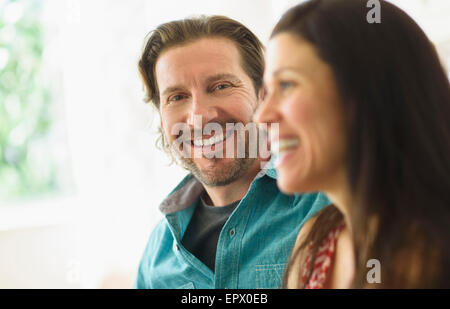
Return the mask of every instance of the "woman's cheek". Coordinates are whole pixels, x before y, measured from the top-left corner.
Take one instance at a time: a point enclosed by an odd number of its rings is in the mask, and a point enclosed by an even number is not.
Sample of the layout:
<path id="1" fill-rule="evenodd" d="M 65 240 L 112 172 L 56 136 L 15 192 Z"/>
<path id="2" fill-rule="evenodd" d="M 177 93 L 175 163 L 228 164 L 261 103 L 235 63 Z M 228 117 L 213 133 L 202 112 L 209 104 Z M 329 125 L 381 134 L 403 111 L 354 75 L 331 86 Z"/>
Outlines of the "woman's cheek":
<path id="1" fill-rule="evenodd" d="M 316 116 L 312 106 L 307 98 L 299 96 L 289 98 L 289 101 L 284 106 L 284 114 L 290 119 L 294 126 L 307 126 L 309 123 L 314 122 L 314 119 Z"/>

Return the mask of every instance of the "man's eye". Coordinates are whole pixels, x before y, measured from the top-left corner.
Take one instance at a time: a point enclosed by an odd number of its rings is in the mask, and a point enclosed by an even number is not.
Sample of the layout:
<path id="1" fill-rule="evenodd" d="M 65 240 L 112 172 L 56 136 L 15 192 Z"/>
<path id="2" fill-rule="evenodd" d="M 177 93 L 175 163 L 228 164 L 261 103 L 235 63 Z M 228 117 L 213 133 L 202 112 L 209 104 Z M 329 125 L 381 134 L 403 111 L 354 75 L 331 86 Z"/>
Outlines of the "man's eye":
<path id="1" fill-rule="evenodd" d="M 185 98 L 185 96 L 183 95 L 175 95 L 170 97 L 169 97 L 168 101 L 170 102 L 174 102 L 179 101 Z"/>
<path id="2" fill-rule="evenodd" d="M 213 90 L 221 90 L 226 89 L 232 86 L 229 84 L 223 83 L 225 84 L 219 84 L 213 88 L 215 89 Z"/>

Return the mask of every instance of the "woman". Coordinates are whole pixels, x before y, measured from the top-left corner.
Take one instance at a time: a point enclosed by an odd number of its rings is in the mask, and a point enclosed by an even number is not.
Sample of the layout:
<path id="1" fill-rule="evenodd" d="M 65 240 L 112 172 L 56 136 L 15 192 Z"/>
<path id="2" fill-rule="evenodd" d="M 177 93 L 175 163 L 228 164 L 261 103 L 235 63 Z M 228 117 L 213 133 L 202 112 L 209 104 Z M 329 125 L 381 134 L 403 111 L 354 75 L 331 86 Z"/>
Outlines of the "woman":
<path id="1" fill-rule="evenodd" d="M 381 23 L 369 23 L 366 18 L 368 11 L 365 0 L 313 0 L 294 7 L 283 16 L 274 29 L 268 46 L 265 79 L 267 90 L 266 98 L 256 116 L 256 121 L 264 123 L 279 123 L 278 184 L 283 192 L 324 191 L 334 203 L 304 225 L 299 234 L 285 277 L 286 287 L 303 288 L 415 288 L 450 287 L 450 91 L 449 82 L 432 44 L 413 20 L 393 4 L 381 1 Z M 377 262 L 380 269 L 371 269 Z"/>

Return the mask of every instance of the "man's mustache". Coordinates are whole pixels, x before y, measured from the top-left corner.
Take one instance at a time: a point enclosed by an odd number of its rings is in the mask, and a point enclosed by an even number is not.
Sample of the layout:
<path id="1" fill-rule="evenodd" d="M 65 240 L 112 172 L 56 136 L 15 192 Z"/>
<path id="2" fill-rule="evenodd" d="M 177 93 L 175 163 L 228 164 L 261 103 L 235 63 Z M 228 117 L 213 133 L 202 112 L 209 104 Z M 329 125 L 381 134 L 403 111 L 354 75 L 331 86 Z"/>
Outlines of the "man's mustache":
<path id="1" fill-rule="evenodd" d="M 197 138 L 204 137 L 210 137 L 215 135 L 219 133 L 225 134 L 229 127 L 234 127 L 241 122 L 234 119 L 228 119 L 230 120 L 215 121 L 211 121 L 205 124 L 200 127 L 195 127 L 191 125 L 184 123 L 175 124 L 172 128 L 171 133 L 176 139 L 180 138 L 184 141 L 192 141 Z"/>

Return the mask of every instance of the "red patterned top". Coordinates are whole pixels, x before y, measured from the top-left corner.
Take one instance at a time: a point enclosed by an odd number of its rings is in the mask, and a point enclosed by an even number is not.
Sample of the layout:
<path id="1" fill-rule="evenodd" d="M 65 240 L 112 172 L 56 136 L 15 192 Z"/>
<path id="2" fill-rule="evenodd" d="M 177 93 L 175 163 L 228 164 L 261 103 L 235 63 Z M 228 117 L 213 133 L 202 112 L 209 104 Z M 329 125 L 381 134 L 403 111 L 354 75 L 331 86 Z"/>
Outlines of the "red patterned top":
<path id="1" fill-rule="evenodd" d="M 340 233 L 345 226 L 345 224 L 341 223 L 330 231 L 326 238 L 322 242 L 318 249 L 316 257 L 314 261 L 314 266 L 312 270 L 311 276 L 308 282 L 306 282 L 308 279 L 309 268 L 311 261 L 312 242 L 310 243 L 307 249 L 309 253 L 306 257 L 304 267 L 304 269 L 301 280 L 303 285 L 307 289 L 319 289 L 324 288 L 324 285 L 329 274 L 329 269 L 334 257 L 336 246 L 337 240 Z"/>

